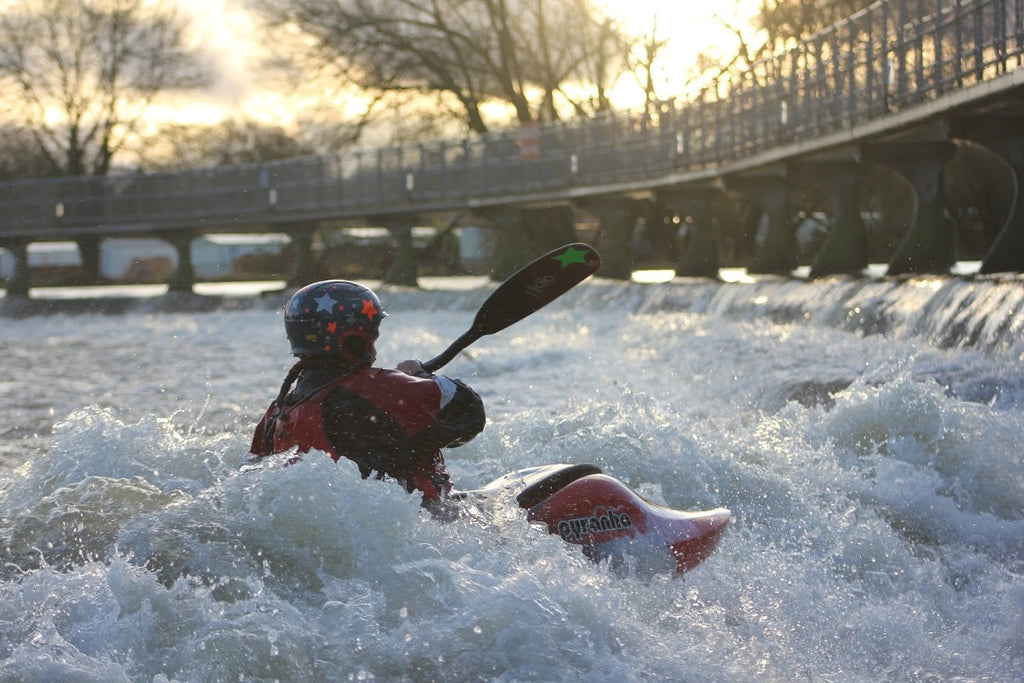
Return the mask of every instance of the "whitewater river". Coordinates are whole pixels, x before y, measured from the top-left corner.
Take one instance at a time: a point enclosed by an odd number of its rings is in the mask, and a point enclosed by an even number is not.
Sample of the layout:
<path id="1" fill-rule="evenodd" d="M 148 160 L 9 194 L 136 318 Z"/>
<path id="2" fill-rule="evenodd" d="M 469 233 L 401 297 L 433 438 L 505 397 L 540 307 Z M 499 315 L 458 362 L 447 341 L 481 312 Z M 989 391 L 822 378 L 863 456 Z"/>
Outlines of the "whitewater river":
<path id="1" fill-rule="evenodd" d="M 654 285 L 591 280 L 513 328 L 478 342 L 445 369 L 482 393 L 490 421 L 480 438 L 446 455 L 458 488 L 472 488 L 512 469 L 550 462 L 592 462 L 654 500 L 682 508 L 728 507 L 734 519 L 715 555 L 682 578 L 638 576 L 591 563 L 557 538 L 529 527 L 521 511 L 508 506 L 494 519 L 436 523 L 393 483 L 360 480 L 355 466 L 312 456 L 289 468 L 240 475 L 253 424 L 276 392 L 290 361 L 281 323 L 281 295 L 226 300 L 145 298 L 134 304 L 66 304 L 48 315 L 0 317 L 0 673 L 1 681 L 794 681 L 1020 681 L 1024 665 L 1024 279 L 918 279 L 728 284 L 678 281 Z M 479 280 L 472 286 L 421 292 L 382 289 L 390 316 L 382 326 L 379 361 L 391 366 L 408 357 L 432 358 L 468 326 L 491 286 Z"/>

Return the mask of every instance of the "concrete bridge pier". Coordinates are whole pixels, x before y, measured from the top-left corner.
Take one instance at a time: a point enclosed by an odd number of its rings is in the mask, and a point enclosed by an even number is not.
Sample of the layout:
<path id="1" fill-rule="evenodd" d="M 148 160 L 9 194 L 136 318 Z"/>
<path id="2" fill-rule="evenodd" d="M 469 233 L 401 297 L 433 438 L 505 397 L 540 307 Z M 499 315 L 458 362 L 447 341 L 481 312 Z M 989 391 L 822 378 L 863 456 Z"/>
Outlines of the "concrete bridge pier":
<path id="1" fill-rule="evenodd" d="M 813 260 L 809 277 L 814 278 L 835 274 L 858 274 L 868 267 L 867 234 L 860 213 L 858 183 L 861 173 L 860 165 L 853 160 L 811 163 L 802 168 L 808 177 L 821 186 L 830 200 L 832 211 L 832 223 L 824 244 Z"/>
<path id="2" fill-rule="evenodd" d="M 889 166 L 909 181 L 916 192 L 916 207 L 914 220 L 906 236 L 889 263 L 887 274 L 896 275 L 911 273 L 947 273 L 955 262 L 955 235 L 953 222 L 947 217 L 941 190 L 943 167 L 955 152 L 955 144 L 947 140 L 933 141 L 891 142 L 884 145 L 871 145 L 864 148 L 862 158 Z"/>
<path id="3" fill-rule="evenodd" d="M 596 215 L 600 223 L 600 250 L 602 257 L 601 275 L 610 279 L 627 280 L 632 279 L 633 262 L 631 240 L 634 223 L 638 215 L 637 200 L 627 197 L 604 196 L 585 200 L 581 205 Z"/>
<path id="4" fill-rule="evenodd" d="M 995 240 L 984 257 L 980 269 L 980 273 L 1011 272 L 1024 272 L 1024 138 L 1018 135 L 987 146 L 1001 156 L 1010 166 L 1013 173 L 1016 186 L 1012 208 Z"/>
<path id="5" fill-rule="evenodd" d="M 97 284 L 101 282 L 100 253 L 102 238 L 98 236 L 86 236 L 75 239 L 77 244 L 81 260 L 81 284 Z"/>
<path id="6" fill-rule="evenodd" d="M 177 267 L 168 280 L 168 293 L 176 292 L 187 293 L 192 293 L 195 282 L 195 277 L 192 259 L 192 242 L 195 236 L 190 233 L 164 233 L 160 238 L 171 244 L 177 252 L 178 262 Z"/>
<path id="7" fill-rule="evenodd" d="M 1016 185 L 1013 204 L 1007 218 L 993 243 L 983 258 L 979 273 L 1009 272 L 1024 272 L 1024 138 L 1018 136 L 989 146 L 996 152 L 1010 165 Z"/>
<path id="8" fill-rule="evenodd" d="M 377 217 L 374 222 L 380 222 L 387 228 L 391 235 L 393 244 L 392 258 L 383 276 L 383 283 L 405 286 L 418 287 L 418 261 L 413 241 L 412 230 L 417 219 L 416 215 L 408 214 Z"/>
<path id="9" fill-rule="evenodd" d="M 717 279 L 720 265 L 717 245 L 714 234 L 712 207 L 713 201 L 721 195 L 721 190 L 709 187 L 689 189 L 681 188 L 659 192 L 659 200 L 671 206 L 677 214 L 684 214 L 685 235 L 681 237 L 677 236 L 679 250 L 675 266 L 675 275 L 679 277 L 700 277 Z"/>
<path id="10" fill-rule="evenodd" d="M 314 235 L 319 228 L 319 224 L 315 222 L 291 224 L 283 229 L 288 236 L 291 242 L 292 264 L 292 269 L 286 280 L 287 288 L 299 288 L 316 281 L 319 279 L 316 265 L 314 261 L 312 245 Z"/>
<path id="11" fill-rule="evenodd" d="M 489 222 L 499 235 L 499 246 L 493 269 L 490 275 L 492 281 L 502 281 L 518 269 L 527 263 L 528 259 L 525 242 L 523 238 L 523 223 L 525 219 L 525 210 L 521 207 L 509 204 L 481 208 L 477 212 Z"/>
<path id="12" fill-rule="evenodd" d="M 984 117 L 957 119 L 952 135 L 979 143 L 999 155 L 1010 167 L 1014 177 L 1015 191 L 1012 207 L 1003 225 L 982 261 L 979 273 L 1012 272 L 1024 272 L 1024 136 L 1019 135 L 1020 111 L 1008 116 L 988 115 Z"/>
<path id="13" fill-rule="evenodd" d="M 25 239 L 12 239 L 4 242 L 3 247 L 14 258 L 14 267 L 12 275 L 7 284 L 6 292 L 8 297 L 28 297 L 31 284 L 31 279 L 28 260 L 28 246 L 31 240 Z"/>
<path id="14" fill-rule="evenodd" d="M 530 207 L 524 210 L 525 232 L 528 238 L 528 245 L 530 253 L 544 253 L 576 239 L 575 230 L 575 210 L 570 203 Z"/>
<path id="15" fill-rule="evenodd" d="M 789 188 L 785 171 L 781 169 L 773 175 L 753 175 L 732 177 L 727 180 L 727 186 L 731 189 L 741 192 L 757 204 L 767 218 L 767 227 L 758 246 L 752 263 L 748 268 L 749 273 L 778 274 L 790 274 L 798 265 L 796 237 L 789 211 Z"/>

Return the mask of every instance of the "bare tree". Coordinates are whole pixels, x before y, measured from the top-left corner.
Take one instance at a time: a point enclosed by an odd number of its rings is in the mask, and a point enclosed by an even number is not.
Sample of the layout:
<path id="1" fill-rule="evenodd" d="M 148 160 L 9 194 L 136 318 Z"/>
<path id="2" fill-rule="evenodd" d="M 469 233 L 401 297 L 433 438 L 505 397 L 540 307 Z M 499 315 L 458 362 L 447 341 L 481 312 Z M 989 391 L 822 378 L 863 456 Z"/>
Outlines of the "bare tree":
<path id="1" fill-rule="evenodd" d="M 314 150 L 279 126 L 263 124 L 249 119 L 231 118 L 211 126 L 191 126 L 173 123 L 162 126 L 154 144 L 149 147 L 145 162 L 146 170 L 160 171 L 256 163 L 313 154 Z"/>
<path id="2" fill-rule="evenodd" d="M 661 99 L 658 94 L 655 82 L 655 71 L 659 55 L 670 43 L 669 39 L 658 38 L 658 19 L 655 15 L 651 25 L 650 32 L 644 35 L 639 44 L 632 51 L 629 57 L 633 73 L 644 95 L 643 111 L 649 112 L 652 106 Z"/>
<path id="3" fill-rule="evenodd" d="M 297 27 L 311 38 L 317 58 L 340 66 L 350 80 L 369 92 L 443 93 L 456 101 L 468 129 L 484 133 L 488 128 L 483 111 L 485 103 L 505 102 L 520 122 L 558 118 L 562 109 L 582 113 L 609 107 L 606 92 L 611 83 L 626 71 L 630 40 L 620 28 L 598 12 L 591 0 L 252 0 L 272 25 Z"/>
<path id="4" fill-rule="evenodd" d="M 198 61 L 184 48 L 186 24 L 166 3 L 144 0 L 20 0 L 0 16 L 0 83 L 5 84 L 4 106 L 31 132 L 55 175 L 101 175 L 109 172 L 113 158 L 135 134 L 145 112 L 158 94 L 174 89 L 196 87 L 205 82 Z"/>
<path id="5" fill-rule="evenodd" d="M 53 171 L 46 159 L 40 152 L 30 131 L 25 128 L 9 124 L 0 124 L 0 182 L 25 179 L 42 178 L 52 175 Z"/>
<path id="6" fill-rule="evenodd" d="M 762 0 L 755 22 L 768 36 L 767 44 L 777 49 L 792 41 L 805 38 L 822 29 L 837 23 L 868 7 L 878 0 Z"/>
<path id="7" fill-rule="evenodd" d="M 876 0 L 762 0 L 756 13 L 750 18 L 748 27 L 728 16 L 726 4 L 715 16 L 719 24 L 735 37 L 736 49 L 733 54 L 715 56 L 706 52 L 699 54 L 693 81 L 704 85 L 717 81 L 724 82 L 740 73 L 763 81 L 779 77 L 778 73 L 756 73 L 749 71 L 756 65 L 769 70 L 775 68 L 770 56 L 786 50 L 791 45 L 843 20 L 872 5 Z M 739 3 L 734 1 L 732 9 L 735 16 L 740 16 L 735 10 Z M 758 29 L 757 33 L 750 33 L 750 28 Z"/>

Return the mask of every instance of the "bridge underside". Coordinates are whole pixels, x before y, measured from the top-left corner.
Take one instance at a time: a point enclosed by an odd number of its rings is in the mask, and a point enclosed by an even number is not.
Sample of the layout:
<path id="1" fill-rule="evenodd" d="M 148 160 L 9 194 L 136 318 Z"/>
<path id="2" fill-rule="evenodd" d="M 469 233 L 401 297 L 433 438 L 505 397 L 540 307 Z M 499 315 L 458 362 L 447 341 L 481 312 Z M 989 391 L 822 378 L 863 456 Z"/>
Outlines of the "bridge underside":
<path id="1" fill-rule="evenodd" d="M 642 200 L 634 193 L 611 194 L 540 206 L 506 203 L 474 210 L 480 224 L 487 225 L 498 235 L 499 251 L 491 275 L 500 280 L 527 261 L 533 252 L 577 238 L 575 227 L 584 213 L 597 219 L 599 228 L 595 238 L 604 255 L 603 277 L 626 280 L 649 256 L 638 253 L 636 240 L 631 238 L 650 201 L 665 215 L 654 217 L 654 228 L 669 229 L 673 235 L 661 241 L 661 263 L 670 262 L 677 276 L 715 278 L 722 264 L 737 265 L 734 254 L 723 254 L 723 224 L 738 215 L 721 207 L 743 201 L 762 218 L 747 232 L 753 255 L 745 265 L 750 273 L 788 275 L 797 268 L 799 248 L 791 196 L 795 183 L 811 183 L 827 198 L 828 229 L 810 264 L 810 277 L 864 273 L 869 261 L 869 233 L 863 220 L 862 177 L 873 164 L 886 165 L 905 179 L 914 209 L 906 233 L 889 260 L 888 274 L 947 273 L 956 261 L 957 233 L 943 189 L 944 175 L 959 146 L 949 139 L 927 140 L 910 139 L 865 144 L 842 156 L 767 166 L 712 182 L 705 181 L 659 188 Z M 1024 272 L 1024 145 L 1024 135 L 1017 132 L 1018 116 L 959 118 L 951 128 L 959 138 L 983 145 L 1004 160 L 1013 196 L 981 265 L 981 273 Z M 425 214 L 398 212 L 366 218 L 366 224 L 386 227 L 391 234 L 393 256 L 380 280 L 409 287 L 418 285 L 418 256 L 411 230 Z M 287 233 L 291 240 L 292 269 L 286 280 L 290 286 L 299 287 L 323 275 L 324 267 L 316 262 L 313 250 L 315 234 L 329 228 L 317 220 L 259 225 L 250 229 Z M 167 281 L 171 292 L 191 292 L 196 280 L 191 251 L 198 230 L 153 232 L 175 248 L 179 264 Z M 7 283 L 7 296 L 27 296 L 31 285 L 28 248 L 32 238 L 3 238 L 2 244 L 15 264 Z M 105 235 L 100 232 L 76 237 L 81 263 L 80 284 L 100 283 L 100 246 Z"/>

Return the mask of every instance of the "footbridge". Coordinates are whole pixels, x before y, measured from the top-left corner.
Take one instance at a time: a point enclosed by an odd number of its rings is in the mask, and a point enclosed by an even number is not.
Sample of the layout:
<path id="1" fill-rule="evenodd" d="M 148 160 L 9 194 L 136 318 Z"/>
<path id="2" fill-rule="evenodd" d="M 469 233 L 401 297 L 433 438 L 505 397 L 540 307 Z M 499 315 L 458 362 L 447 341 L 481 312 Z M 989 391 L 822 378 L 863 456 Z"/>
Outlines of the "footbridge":
<path id="1" fill-rule="evenodd" d="M 884 164 L 902 175 L 913 189 L 914 217 L 888 263 L 889 274 L 948 271 L 956 261 L 955 233 L 942 190 L 943 170 L 962 139 L 983 145 L 1002 157 L 1013 173 L 1015 200 L 981 264 L 983 272 L 1024 271 L 1024 4 L 1019 0 L 885 0 L 744 71 L 724 76 L 694 96 L 639 112 L 611 112 L 591 119 L 536 125 L 474 137 L 305 157 L 265 163 L 150 174 L 125 174 L 0 183 L 0 245 L 14 255 L 17 265 L 7 294 L 28 294 L 27 246 L 34 241 L 74 240 L 79 246 L 85 271 L 99 274 L 99 242 L 109 237 L 161 237 L 177 247 L 180 262 L 169 286 L 188 291 L 193 285 L 190 244 L 201 233 L 280 231 L 290 235 L 294 256 L 293 283 L 307 282 L 313 267 L 311 245 L 316 231 L 338 224 L 385 226 L 393 233 L 397 255 L 385 279 L 410 284 L 417 280 L 411 228 L 437 215 L 470 212 L 503 233 L 502 262 L 509 268 L 523 261 L 516 237 L 528 225 L 549 225 L 553 232 L 570 229 L 581 211 L 597 219 L 606 277 L 629 279 L 634 262 L 630 236 L 637 218 L 652 203 L 693 219 L 690 233 L 674 264 L 677 275 L 716 277 L 721 261 L 709 208 L 723 192 L 742 193 L 764 213 L 749 271 L 786 274 L 798 265 L 795 229 L 788 206 L 794 178 L 812 179 L 829 199 L 829 229 L 811 267 L 811 276 L 860 272 L 868 266 L 867 233 L 857 197 L 858 181 L 868 164 Z"/>

